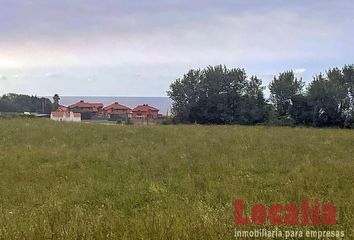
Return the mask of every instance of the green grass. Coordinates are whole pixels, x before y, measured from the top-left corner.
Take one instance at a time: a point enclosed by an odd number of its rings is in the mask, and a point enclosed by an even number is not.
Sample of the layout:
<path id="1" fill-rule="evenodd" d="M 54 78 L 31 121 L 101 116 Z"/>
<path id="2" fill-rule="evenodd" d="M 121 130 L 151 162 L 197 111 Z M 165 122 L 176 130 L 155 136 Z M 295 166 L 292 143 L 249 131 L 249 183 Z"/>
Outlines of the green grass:
<path id="1" fill-rule="evenodd" d="M 244 198 L 248 205 L 260 202 L 266 204 L 299 202 L 304 198 L 318 198 L 335 204 L 340 218 L 337 226 L 320 226 L 315 229 L 328 229 L 345 230 L 349 240 L 354 223 L 354 130 L 329 129 L 231 126 L 111 126 L 93 124 L 58 123 L 47 120 L 29 119 L 6 119 L 0 122 L 0 239 L 234 239 L 233 202 L 235 198 Z M 294 229 L 309 229 L 314 227 L 295 226 Z"/>
<path id="2" fill-rule="evenodd" d="M 0 112 L 0 117 L 7 118 L 15 118 L 22 117 L 23 113 L 15 112 Z"/>

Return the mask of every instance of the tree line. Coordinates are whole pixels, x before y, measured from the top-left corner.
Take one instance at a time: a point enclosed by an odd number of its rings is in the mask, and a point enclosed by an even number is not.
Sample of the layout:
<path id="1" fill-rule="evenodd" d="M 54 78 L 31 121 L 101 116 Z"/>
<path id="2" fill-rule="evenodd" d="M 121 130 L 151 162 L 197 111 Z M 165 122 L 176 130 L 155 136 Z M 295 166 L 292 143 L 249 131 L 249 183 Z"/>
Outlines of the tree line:
<path id="1" fill-rule="evenodd" d="M 20 94 L 9 93 L 4 95 L 0 97 L 0 112 L 30 112 L 43 113 L 47 114 L 51 112 L 53 108 L 53 104 L 52 103 L 48 98 L 33 96 L 31 96 Z"/>
<path id="2" fill-rule="evenodd" d="M 240 68 L 228 68 L 219 64 L 218 66 L 210 66 L 204 69 L 192 69 L 182 77 L 177 79 L 171 84 L 167 94 L 173 100 L 172 108 L 173 120 L 177 123 L 222 124 L 249 124 L 302 125 L 322 127 L 337 127 L 354 128 L 354 65 L 346 65 L 342 68 L 332 68 L 327 70 L 325 74 L 317 74 L 307 86 L 301 78 L 296 77 L 293 71 L 286 71 L 273 78 L 269 85 L 270 96 L 267 100 L 264 94 L 265 88 L 262 84 L 262 80 L 256 76 L 248 77 L 245 70 Z"/>

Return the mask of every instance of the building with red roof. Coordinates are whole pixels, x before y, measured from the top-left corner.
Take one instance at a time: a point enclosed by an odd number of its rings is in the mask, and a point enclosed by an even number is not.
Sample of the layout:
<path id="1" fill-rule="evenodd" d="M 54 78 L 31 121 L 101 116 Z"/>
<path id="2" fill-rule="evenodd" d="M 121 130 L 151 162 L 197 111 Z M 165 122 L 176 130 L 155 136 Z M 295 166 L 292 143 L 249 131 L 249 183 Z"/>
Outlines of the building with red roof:
<path id="1" fill-rule="evenodd" d="M 117 102 L 115 102 L 103 108 L 103 114 L 106 116 L 111 120 L 120 121 L 126 121 L 130 119 L 131 119 L 132 112 L 130 108 Z"/>
<path id="2" fill-rule="evenodd" d="M 70 111 L 84 113 L 89 113 L 92 115 L 101 115 L 103 112 L 103 104 L 101 103 L 91 103 L 85 102 L 82 100 L 78 102 L 73 104 L 68 107 Z"/>
<path id="3" fill-rule="evenodd" d="M 60 105 L 56 111 L 51 113 L 51 119 L 58 121 L 78 121 L 78 118 L 85 120 L 108 120 L 120 122 L 131 122 L 138 124 L 143 124 L 156 123 L 161 116 L 159 113 L 159 109 L 156 108 L 147 104 L 143 104 L 139 105 L 132 109 L 122 104 L 115 102 L 111 104 L 104 107 L 102 103 L 90 103 L 82 100 L 67 107 Z"/>
<path id="4" fill-rule="evenodd" d="M 81 122 L 81 113 L 68 112 L 62 111 L 58 111 L 54 112 L 51 112 L 50 119 L 56 121 L 64 121 L 77 122 Z"/>
<path id="5" fill-rule="evenodd" d="M 139 105 L 132 110 L 132 118 L 135 119 L 142 119 L 147 121 L 152 120 L 157 120 L 159 117 L 159 109 L 156 108 L 148 105 L 149 104 L 141 104 L 143 105 Z"/>
<path id="6" fill-rule="evenodd" d="M 55 111 L 60 112 L 69 112 L 69 108 L 65 106 L 61 105 L 59 105 L 58 109 Z"/>

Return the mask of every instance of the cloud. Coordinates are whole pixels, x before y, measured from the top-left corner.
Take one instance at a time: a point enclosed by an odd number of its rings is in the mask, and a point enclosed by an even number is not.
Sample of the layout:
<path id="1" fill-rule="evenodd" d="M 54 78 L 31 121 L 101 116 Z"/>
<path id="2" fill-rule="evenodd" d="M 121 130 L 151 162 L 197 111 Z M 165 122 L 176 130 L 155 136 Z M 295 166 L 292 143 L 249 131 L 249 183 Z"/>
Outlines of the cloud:
<path id="1" fill-rule="evenodd" d="M 58 76 L 58 74 L 52 72 L 48 72 L 44 74 L 44 76 L 50 78 L 54 78 Z"/>
<path id="2" fill-rule="evenodd" d="M 0 80 L 7 80 L 7 77 L 1 74 L 0 75 Z"/>
<path id="3" fill-rule="evenodd" d="M 9 44 L 5 47 L 0 41 L 0 50 L 7 51 L 10 59 L 22 66 L 33 67 L 81 66 L 90 67 L 104 66 L 178 64 L 189 65 L 203 65 L 223 63 L 230 64 L 241 64 L 257 62 L 304 59 L 308 59 L 327 56 L 320 51 L 319 46 L 314 46 L 313 42 L 321 42 L 321 48 L 331 49 L 339 36 L 340 28 L 327 20 L 310 17 L 304 18 L 301 14 L 282 10 L 275 10 L 257 15 L 251 12 L 241 13 L 237 15 L 214 14 L 203 16 L 198 15 L 189 22 L 183 21 L 179 22 L 171 18 L 169 24 L 160 23 L 167 17 L 161 14 L 147 18 L 142 15 L 128 22 L 129 29 L 115 28 L 110 24 L 93 32 L 89 31 L 78 34 L 69 32 L 58 39 L 35 38 L 27 39 L 25 43 Z"/>
<path id="4" fill-rule="evenodd" d="M 296 74 L 303 74 L 307 71 L 306 70 L 305 68 L 298 68 L 300 69 L 295 69 L 294 72 Z"/>
<path id="5" fill-rule="evenodd" d="M 354 36 L 351 26 L 353 21 L 350 14 L 354 9 L 353 0 L 343 0 L 340 5 L 333 0 L 313 1 L 304 0 L 292 1 L 269 0 L 266 4 L 261 0 L 248 1 L 238 0 L 225 0 L 221 1 L 203 0 L 188 1 L 184 0 L 129 1 L 117 0 L 108 0 L 102 5 L 98 0 L 56 1 L 52 3 L 41 1 L 4 0 L 4 10 L 0 17 L 0 66 L 2 73 L 13 80 L 12 74 L 21 73 L 21 77 L 16 81 L 7 81 L 4 87 L 5 91 L 13 90 L 40 91 L 50 93 L 56 91 L 49 78 L 56 77 L 58 70 L 60 80 L 69 84 L 59 84 L 66 92 L 82 94 L 118 94 L 116 87 L 118 82 L 123 95 L 137 95 L 141 94 L 164 95 L 171 81 L 180 76 L 191 68 L 201 68 L 208 65 L 225 64 L 229 67 L 245 67 L 249 74 L 263 75 L 265 81 L 269 81 L 271 75 L 298 66 L 303 67 L 294 71 L 305 78 L 330 66 L 343 64 L 353 60 L 354 48 L 350 41 Z M 83 88 L 77 86 L 93 81 L 95 82 Z M 101 88 L 93 88 L 99 83 Z M 70 76 L 69 80 L 61 75 Z"/>
<path id="6" fill-rule="evenodd" d="M 305 76 L 306 70 L 305 68 L 298 68 L 294 70 L 293 71 L 296 77 L 301 78 L 303 78 Z"/>

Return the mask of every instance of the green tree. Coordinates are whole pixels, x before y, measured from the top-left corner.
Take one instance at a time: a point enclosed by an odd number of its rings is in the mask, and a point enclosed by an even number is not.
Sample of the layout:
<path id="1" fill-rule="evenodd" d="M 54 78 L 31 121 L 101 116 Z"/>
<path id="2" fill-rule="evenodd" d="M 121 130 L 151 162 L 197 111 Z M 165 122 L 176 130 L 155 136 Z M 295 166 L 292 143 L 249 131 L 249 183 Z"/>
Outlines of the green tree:
<path id="1" fill-rule="evenodd" d="M 290 111 L 290 115 L 294 124 L 297 125 L 312 125 L 313 121 L 313 109 L 307 96 L 301 95 L 297 95 L 293 96 L 292 101 L 292 106 Z"/>
<path id="2" fill-rule="evenodd" d="M 354 65 L 345 65 L 342 70 L 344 81 L 345 86 L 348 92 L 346 102 L 347 109 L 344 110 L 345 119 L 344 123 L 344 127 L 350 127 L 354 128 Z"/>
<path id="3" fill-rule="evenodd" d="M 332 68 L 327 71 L 325 76 L 321 74 L 317 75 L 309 85 L 308 92 L 309 101 L 313 108 L 313 123 L 317 126 L 331 126 L 350 127 L 353 123 L 353 94 L 354 72 L 354 65 L 347 65 L 341 69 L 337 68 Z"/>
<path id="4" fill-rule="evenodd" d="M 243 105 L 242 107 L 243 113 L 240 115 L 243 116 L 242 123 L 249 124 L 253 124 L 266 122 L 267 114 L 266 102 L 264 96 L 263 91 L 265 87 L 262 86 L 262 80 L 256 77 L 257 76 L 252 76 L 248 82 L 245 90 L 245 94 L 243 98 Z"/>
<path id="5" fill-rule="evenodd" d="M 53 97 L 53 110 L 55 111 L 59 108 L 60 104 L 59 105 L 60 98 L 58 94 L 55 94 Z"/>
<path id="6" fill-rule="evenodd" d="M 46 113 L 50 113 L 52 109 L 52 105 L 51 101 L 47 98 L 41 97 L 43 98 L 40 98 L 36 96 L 31 96 L 19 94 L 9 93 L 10 94 L 3 95 L 0 99 L 0 111 L 7 112 L 29 112 Z"/>
<path id="7" fill-rule="evenodd" d="M 272 102 L 274 103 L 277 112 L 279 116 L 289 116 L 291 111 L 292 103 L 293 98 L 297 95 L 301 94 L 304 86 L 302 79 L 296 78 L 293 71 L 285 71 L 287 72 L 280 73 L 278 77 L 275 76 L 269 86 Z"/>
<path id="8" fill-rule="evenodd" d="M 170 89 L 167 93 L 170 98 L 171 98 L 173 102 L 171 112 L 175 117 L 177 122 L 186 122 L 190 121 L 191 109 L 196 106 L 198 99 L 198 94 L 199 90 L 198 90 L 201 77 L 202 74 L 200 70 L 191 70 L 181 78 L 178 79 L 170 85 Z"/>
<path id="9" fill-rule="evenodd" d="M 225 66 L 219 65 L 214 67 L 210 66 L 202 71 L 202 77 L 199 85 L 198 100 L 197 105 L 193 110 L 192 120 L 201 123 L 207 123 L 224 124 L 237 122 L 239 119 L 240 108 L 242 104 L 241 99 L 247 84 L 247 77 L 244 69 L 227 69 Z"/>
<path id="10" fill-rule="evenodd" d="M 172 111 L 178 121 L 183 122 L 195 122 L 203 124 L 230 124 L 234 123 L 247 124 L 252 124 L 264 121 L 265 115 L 265 102 L 263 94 L 263 89 L 261 80 L 256 77 L 252 77 L 248 80 L 245 70 L 239 68 L 229 69 L 225 66 L 219 65 L 214 67 L 210 66 L 203 70 L 191 70 L 181 79 L 177 79 L 170 87 L 168 94 L 173 101 Z"/>

